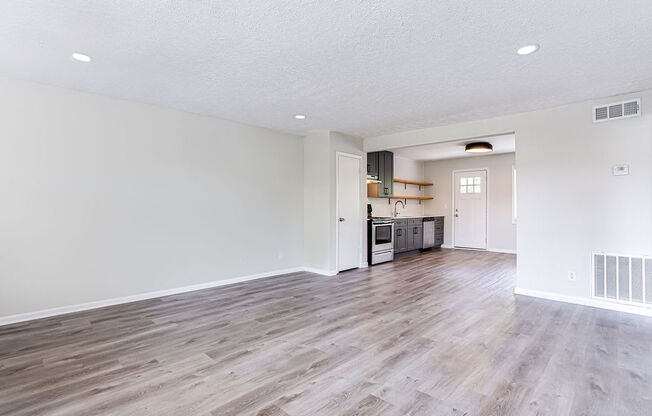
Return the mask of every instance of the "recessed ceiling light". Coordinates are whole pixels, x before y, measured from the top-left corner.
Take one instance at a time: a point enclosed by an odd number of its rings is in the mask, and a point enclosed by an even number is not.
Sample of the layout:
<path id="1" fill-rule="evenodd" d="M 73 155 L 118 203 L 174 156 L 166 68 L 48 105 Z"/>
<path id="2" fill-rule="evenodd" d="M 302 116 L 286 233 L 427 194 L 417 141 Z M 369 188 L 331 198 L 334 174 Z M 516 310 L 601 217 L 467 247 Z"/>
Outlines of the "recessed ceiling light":
<path id="1" fill-rule="evenodd" d="M 517 50 L 517 54 L 522 55 L 528 55 L 535 52 L 539 49 L 539 45 L 537 44 L 533 44 L 531 45 L 527 45 L 522 47 Z"/>
<path id="2" fill-rule="evenodd" d="M 465 146 L 465 152 L 474 153 L 484 153 L 491 152 L 493 149 L 493 145 L 492 147 L 491 143 L 485 142 L 473 142 L 475 143 L 470 143 Z"/>
<path id="3" fill-rule="evenodd" d="M 77 61 L 81 62 L 86 63 L 90 62 L 92 59 L 91 57 L 85 54 L 77 52 L 73 52 L 75 53 L 72 53 L 72 58 Z"/>
<path id="4" fill-rule="evenodd" d="M 302 120 L 306 119 L 306 115 L 301 114 L 297 114 L 293 117 L 298 120 Z"/>

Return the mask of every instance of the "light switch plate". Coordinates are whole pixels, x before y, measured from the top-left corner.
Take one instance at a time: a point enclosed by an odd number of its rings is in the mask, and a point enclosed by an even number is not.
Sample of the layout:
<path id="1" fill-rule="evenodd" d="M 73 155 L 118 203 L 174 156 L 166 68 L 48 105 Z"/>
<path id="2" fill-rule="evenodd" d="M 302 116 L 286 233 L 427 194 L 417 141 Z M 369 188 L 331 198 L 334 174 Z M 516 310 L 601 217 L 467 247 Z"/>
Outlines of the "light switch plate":
<path id="1" fill-rule="evenodd" d="M 614 176 L 618 176 L 629 175 L 629 165 L 627 164 L 620 164 L 618 165 L 614 165 L 612 169 L 612 175 Z"/>

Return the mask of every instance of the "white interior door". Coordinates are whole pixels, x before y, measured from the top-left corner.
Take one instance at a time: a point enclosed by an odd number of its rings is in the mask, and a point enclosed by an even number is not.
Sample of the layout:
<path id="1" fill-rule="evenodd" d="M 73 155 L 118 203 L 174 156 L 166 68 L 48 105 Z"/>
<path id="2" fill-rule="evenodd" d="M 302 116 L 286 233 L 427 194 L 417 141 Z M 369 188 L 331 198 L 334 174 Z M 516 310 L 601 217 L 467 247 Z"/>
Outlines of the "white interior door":
<path id="1" fill-rule="evenodd" d="M 463 171 L 454 173 L 454 190 L 455 194 L 454 205 L 454 247 L 469 248 L 487 249 L 487 174 L 486 170 L 479 170 L 477 171 Z"/>
<path id="2" fill-rule="evenodd" d="M 361 159 L 359 158 L 338 153 L 337 166 L 337 219 L 338 253 L 337 270 L 339 271 L 360 267 L 362 233 L 360 176 L 361 164 Z"/>

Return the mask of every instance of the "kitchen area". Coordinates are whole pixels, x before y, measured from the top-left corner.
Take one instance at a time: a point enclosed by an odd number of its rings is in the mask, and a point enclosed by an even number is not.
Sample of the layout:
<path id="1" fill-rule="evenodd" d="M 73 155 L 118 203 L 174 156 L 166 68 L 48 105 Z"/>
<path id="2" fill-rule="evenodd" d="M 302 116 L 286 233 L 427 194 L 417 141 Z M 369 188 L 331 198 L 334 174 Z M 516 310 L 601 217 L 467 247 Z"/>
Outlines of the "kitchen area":
<path id="1" fill-rule="evenodd" d="M 434 199 L 433 184 L 423 181 L 424 171 L 423 162 L 397 157 L 391 151 L 380 151 L 367 153 L 367 194 L 368 226 L 368 264 L 372 265 L 392 261 L 397 258 L 413 255 L 441 247 L 444 240 L 444 217 L 425 214 L 425 202 Z"/>

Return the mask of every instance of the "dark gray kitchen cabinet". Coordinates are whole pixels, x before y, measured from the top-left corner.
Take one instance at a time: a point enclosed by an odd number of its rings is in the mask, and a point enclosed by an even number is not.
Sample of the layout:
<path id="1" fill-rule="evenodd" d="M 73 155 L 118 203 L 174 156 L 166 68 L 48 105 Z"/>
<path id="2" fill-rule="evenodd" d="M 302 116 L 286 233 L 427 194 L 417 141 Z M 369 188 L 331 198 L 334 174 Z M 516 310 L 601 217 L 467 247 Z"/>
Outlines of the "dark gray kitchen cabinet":
<path id="1" fill-rule="evenodd" d="M 378 197 L 389 197 L 393 196 L 393 152 L 383 151 L 378 152 L 378 179 L 380 182 L 378 192 Z"/>
<path id="2" fill-rule="evenodd" d="M 379 152 L 372 152 L 367 154 L 367 175 L 369 176 L 376 177 L 376 179 L 379 175 L 378 164 L 378 160 Z"/>
<path id="3" fill-rule="evenodd" d="M 444 241 L 444 218 L 445 217 L 441 216 L 439 217 L 435 217 L 434 222 L 435 222 L 434 231 L 435 236 L 434 237 L 434 247 L 441 247 Z"/>
<path id="4" fill-rule="evenodd" d="M 421 224 L 419 225 L 413 226 L 413 233 L 414 249 L 422 249 L 423 247 L 423 225 Z"/>
<path id="5" fill-rule="evenodd" d="M 408 250 L 408 226 L 398 226 L 397 227 L 395 223 L 395 230 L 394 249 L 395 253 L 400 253 Z"/>
<path id="6" fill-rule="evenodd" d="M 407 247 L 408 251 L 415 250 L 423 248 L 423 223 L 421 222 L 417 223 L 413 222 L 412 224 L 408 225 L 408 240 Z"/>
<path id="7" fill-rule="evenodd" d="M 374 189 L 373 197 L 389 197 L 393 196 L 393 183 L 394 178 L 393 165 L 393 153 L 388 151 L 382 151 L 367 153 L 367 175 L 377 179 L 379 181 L 378 186 L 378 192 L 376 196 Z"/>
<path id="8" fill-rule="evenodd" d="M 393 181 L 394 177 L 393 166 L 393 153 L 388 151 L 379 152 L 379 178 L 382 182 L 379 187 L 379 196 L 389 197 L 393 196 Z"/>
<path id="9" fill-rule="evenodd" d="M 399 253 L 404 252 L 408 250 L 408 239 L 409 235 L 408 230 L 408 219 L 395 219 L 394 224 L 394 238 L 394 247 L 395 253 Z"/>

